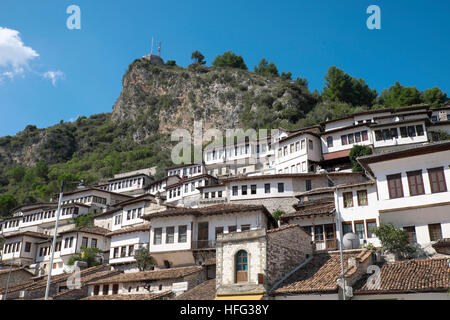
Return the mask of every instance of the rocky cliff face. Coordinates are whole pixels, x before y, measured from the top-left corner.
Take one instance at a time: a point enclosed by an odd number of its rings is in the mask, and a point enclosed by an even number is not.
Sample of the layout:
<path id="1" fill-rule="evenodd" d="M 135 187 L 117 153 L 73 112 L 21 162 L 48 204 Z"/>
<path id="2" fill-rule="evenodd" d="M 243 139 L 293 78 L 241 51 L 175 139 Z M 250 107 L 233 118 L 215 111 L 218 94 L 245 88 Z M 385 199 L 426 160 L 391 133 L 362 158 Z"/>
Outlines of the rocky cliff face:
<path id="1" fill-rule="evenodd" d="M 305 112 L 309 111 L 316 101 L 304 86 L 278 77 L 270 77 L 242 70 L 234 69 L 211 68 L 193 65 L 185 69 L 179 67 L 157 66 L 144 59 L 133 61 L 123 79 L 123 89 L 113 109 L 112 116 L 113 121 L 119 122 L 131 120 L 141 124 L 134 136 L 138 139 L 147 137 L 152 131 L 157 130 L 161 133 L 169 133 L 175 129 L 182 128 L 189 129 L 193 127 L 194 120 L 203 122 L 204 129 L 213 128 L 223 129 L 228 128 L 265 126 L 268 122 L 279 121 L 285 119 L 289 121 L 303 117 Z"/>

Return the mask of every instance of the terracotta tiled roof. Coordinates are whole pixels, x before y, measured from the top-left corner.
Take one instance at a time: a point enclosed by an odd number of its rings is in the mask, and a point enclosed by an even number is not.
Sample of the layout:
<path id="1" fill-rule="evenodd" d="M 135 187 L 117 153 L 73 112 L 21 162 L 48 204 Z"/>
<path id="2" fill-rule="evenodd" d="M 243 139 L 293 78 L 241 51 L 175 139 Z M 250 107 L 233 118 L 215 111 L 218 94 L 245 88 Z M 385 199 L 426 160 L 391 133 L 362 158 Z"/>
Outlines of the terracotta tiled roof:
<path id="1" fill-rule="evenodd" d="M 90 285 L 95 284 L 101 284 L 108 283 L 106 284 L 118 283 L 137 282 L 149 280 L 157 280 L 174 279 L 181 278 L 194 273 L 202 271 L 202 266 L 189 266 L 191 267 L 186 267 L 165 269 L 149 271 L 129 273 L 124 273 L 107 278 L 96 281 L 89 283 Z"/>
<path id="2" fill-rule="evenodd" d="M 311 261 L 283 281 L 271 294 L 300 294 L 323 293 L 332 293 L 337 292 L 338 288 L 337 279 L 341 277 L 341 263 L 339 254 L 318 254 L 313 257 Z M 371 252 L 369 251 L 357 251 L 357 253 L 349 252 L 344 252 L 344 268 L 346 277 L 353 275 L 357 271 L 357 267 L 348 267 L 348 261 L 352 256 L 362 262 L 370 256 Z"/>
<path id="3" fill-rule="evenodd" d="M 214 300 L 216 296 L 216 281 L 215 279 L 211 279 L 206 281 L 195 287 L 190 290 L 187 291 L 176 297 L 174 300 Z"/>
<path id="4" fill-rule="evenodd" d="M 324 161 L 329 160 L 346 157 L 349 157 L 350 151 L 350 149 L 346 149 L 348 150 L 343 150 L 335 152 L 329 153 L 327 153 L 323 154 L 323 157 Z"/>
<path id="5" fill-rule="evenodd" d="M 450 267 L 448 258 L 442 258 L 438 259 L 414 260 L 386 263 L 381 267 L 380 279 L 381 281 L 379 289 L 370 289 L 367 285 L 366 279 L 362 279 L 355 288 L 355 294 L 371 294 L 394 293 L 406 293 L 438 291 L 447 291 L 450 287 Z"/>
<path id="6" fill-rule="evenodd" d="M 109 232 L 109 229 L 107 235 L 105 236 L 109 237 L 122 234 L 137 232 L 148 231 L 150 230 L 150 224 L 148 223 L 144 223 L 146 224 L 140 224 L 136 226 L 123 228 L 120 229 L 115 231 Z"/>
<path id="7" fill-rule="evenodd" d="M 25 282 L 27 283 L 20 284 L 16 286 L 10 287 L 8 291 L 13 292 L 25 290 L 29 291 L 30 290 L 38 289 L 46 286 L 47 280 L 47 276 L 45 276 L 40 278 L 40 280 L 36 280 Z M 85 269 L 80 271 L 81 280 L 83 283 L 83 277 L 84 277 L 93 273 L 105 271 L 101 269 L 104 269 L 110 266 L 106 265 L 101 265 Z M 67 281 L 68 278 L 74 274 L 72 272 L 67 274 L 63 274 L 52 276 L 51 283 L 52 284 L 63 282 Z M 0 289 L 0 294 L 4 293 L 5 288 Z"/>
<path id="8" fill-rule="evenodd" d="M 110 230 L 100 227 L 95 226 L 91 227 L 86 226 L 84 227 L 80 227 L 71 229 L 61 232 L 58 233 L 59 235 L 64 234 L 75 232 L 81 232 L 100 235 L 105 235 L 110 232 Z"/>
<path id="9" fill-rule="evenodd" d="M 273 219 L 272 215 L 271 215 L 264 205 L 255 205 L 233 204 L 218 204 L 216 205 L 209 206 L 198 208 L 185 208 L 181 207 L 173 208 L 145 215 L 143 218 L 147 220 L 157 217 L 165 217 L 181 215 L 187 215 L 202 216 L 227 213 L 231 213 L 251 211 L 261 210 Z"/>
<path id="10" fill-rule="evenodd" d="M 293 228 L 298 228 L 296 227 L 300 228 L 299 225 L 295 224 L 286 224 L 288 225 L 284 225 L 278 228 L 267 230 L 267 233 L 273 233 L 277 232 L 282 231 Z"/>
<path id="11" fill-rule="evenodd" d="M 167 291 L 159 293 L 139 294 L 127 294 L 107 295 L 103 295 L 91 296 L 81 299 L 82 300 L 155 300 L 167 297 L 171 295 L 172 295 L 172 291 Z"/>
<path id="12" fill-rule="evenodd" d="M 335 211 L 335 207 L 334 202 L 324 202 L 326 203 L 321 203 L 301 208 L 294 212 L 281 215 L 281 220 L 283 221 L 287 221 L 292 218 L 308 218 L 314 216 L 319 216 L 324 215 L 329 216 L 334 215 Z"/>

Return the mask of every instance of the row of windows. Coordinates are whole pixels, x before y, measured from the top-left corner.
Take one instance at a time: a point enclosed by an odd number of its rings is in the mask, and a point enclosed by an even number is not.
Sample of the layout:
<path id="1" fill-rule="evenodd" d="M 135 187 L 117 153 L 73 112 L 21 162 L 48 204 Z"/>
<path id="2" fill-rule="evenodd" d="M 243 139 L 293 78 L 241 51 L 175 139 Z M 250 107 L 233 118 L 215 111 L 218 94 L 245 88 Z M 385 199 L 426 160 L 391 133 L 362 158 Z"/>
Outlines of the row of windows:
<path id="1" fill-rule="evenodd" d="M 88 203 L 92 203 L 92 202 L 106 205 L 107 201 L 107 199 L 102 197 L 94 196 L 85 196 L 87 197 L 82 197 L 70 200 L 63 201 L 63 204 L 76 203 L 81 203 L 85 204 Z"/>
<path id="2" fill-rule="evenodd" d="M 358 206 L 366 206 L 368 205 L 368 201 L 367 190 L 361 190 L 357 191 L 357 198 Z M 343 195 L 343 200 L 344 208 L 350 208 L 354 206 L 353 199 L 353 192 L 344 192 Z"/>
<path id="3" fill-rule="evenodd" d="M 418 125 L 414 126 L 410 126 L 400 127 L 400 132 L 401 138 L 413 137 L 418 136 L 424 136 L 424 129 L 422 125 Z M 391 129 L 376 130 L 375 133 L 375 137 L 376 141 L 398 139 L 399 135 L 398 130 L 398 128 L 389 128 Z"/>
<path id="4" fill-rule="evenodd" d="M 166 244 L 170 244 L 174 243 L 175 239 L 175 228 L 174 226 L 170 226 L 165 228 L 166 236 L 165 242 Z M 178 226 L 178 243 L 186 243 L 187 241 L 187 226 L 185 225 L 181 225 L 183 226 Z M 154 231 L 154 239 L 153 243 L 154 245 L 158 245 L 162 244 L 162 240 L 163 228 L 155 228 Z"/>
<path id="5" fill-rule="evenodd" d="M 431 241 L 437 241 L 443 238 L 441 224 L 437 223 L 438 224 L 430 224 L 428 225 L 428 229 L 430 240 Z M 412 244 L 416 244 L 417 240 L 415 228 L 414 226 L 409 226 L 407 227 L 403 227 L 404 230 L 407 231 L 409 238 L 409 242 Z"/>
<path id="6" fill-rule="evenodd" d="M 216 198 L 216 192 L 214 191 L 212 192 L 205 192 L 204 195 L 204 199 L 208 199 L 210 194 L 211 196 L 211 198 Z M 223 191 L 217 191 L 217 198 L 222 198 L 223 194 Z"/>
<path id="7" fill-rule="evenodd" d="M 376 238 L 376 236 L 374 232 L 377 227 L 376 220 L 374 219 L 370 219 L 372 220 L 367 220 L 364 222 L 363 220 L 359 221 L 354 221 L 352 227 L 352 222 L 343 222 L 342 225 L 343 234 L 345 235 L 347 233 L 353 232 L 358 235 L 359 238 L 361 239 L 370 238 Z"/>
<path id="8" fill-rule="evenodd" d="M 202 173 L 202 167 L 200 166 L 196 166 L 194 167 L 186 168 L 170 171 L 168 173 L 169 176 L 176 175 L 183 177 L 189 176 L 188 175 L 188 171 L 189 173 L 189 175 L 198 174 Z"/>
<path id="9" fill-rule="evenodd" d="M 143 178 L 136 178 L 134 179 L 129 179 L 122 181 L 117 182 L 110 184 L 110 190 L 119 190 L 124 188 L 128 188 L 133 186 L 137 186 L 139 188 L 142 186 L 143 182 Z"/>
<path id="10" fill-rule="evenodd" d="M 257 185 L 250 185 L 250 190 L 248 190 L 248 186 L 243 184 L 240 188 L 241 189 L 241 193 L 240 195 L 244 196 L 250 193 L 252 195 L 256 195 L 257 193 Z M 264 193 L 267 194 L 271 193 L 271 185 L 271 183 L 264 184 Z M 232 194 L 233 196 L 237 196 L 239 195 L 239 186 L 233 186 L 232 189 Z M 278 188 L 278 193 L 283 193 L 285 189 L 284 188 L 284 183 L 279 183 L 277 184 Z"/>
<path id="11" fill-rule="evenodd" d="M 292 165 L 290 168 L 288 167 L 285 168 L 284 171 L 285 174 L 292 173 L 298 173 L 307 172 L 307 168 L 306 161 L 301 162 L 303 163 L 299 163 L 295 165 Z M 277 173 L 281 174 L 283 173 L 283 169 L 279 169 Z"/>
<path id="12" fill-rule="evenodd" d="M 23 221 L 24 223 L 36 221 L 46 219 L 54 218 L 56 213 L 56 210 L 51 210 L 53 211 L 48 211 L 31 214 L 23 217 Z M 77 215 L 79 211 L 79 207 L 71 207 L 67 208 L 62 208 L 61 211 L 61 216 L 72 215 Z"/>
<path id="13" fill-rule="evenodd" d="M 293 143 L 288 146 L 284 146 L 283 148 L 279 148 L 278 151 L 278 157 L 280 158 L 288 155 L 297 152 L 306 148 L 306 139 L 303 139 L 303 140 Z M 314 146 L 314 144 L 312 140 L 308 139 L 309 147 L 310 150 L 313 150 Z"/>
<path id="14" fill-rule="evenodd" d="M 20 222 L 20 220 L 16 219 L 18 220 L 11 220 L 6 222 L 2 224 L 0 224 L 0 229 L 1 231 L 3 227 L 6 229 L 11 228 L 18 227 Z"/>
<path id="15" fill-rule="evenodd" d="M 250 154 L 251 150 L 250 144 L 245 144 L 245 147 L 244 145 L 240 146 L 235 146 L 231 148 L 221 149 L 210 151 L 206 153 L 206 157 L 207 161 L 215 160 L 219 159 L 223 159 L 226 154 L 227 159 L 228 158 L 235 156 L 245 155 Z M 269 150 L 270 152 L 270 145 L 263 144 L 261 145 L 256 145 L 256 154 L 262 153 L 263 154 L 267 152 Z"/>
<path id="16" fill-rule="evenodd" d="M 200 180 L 196 182 L 195 181 L 189 184 L 189 183 L 184 184 L 184 193 L 188 193 L 190 189 L 190 192 L 194 192 L 196 189 L 196 187 L 199 187 L 203 185 L 203 180 Z M 175 187 L 177 188 L 169 189 L 168 192 L 168 197 L 169 199 L 179 196 L 177 197 L 181 196 L 181 187 Z M 209 185 L 209 181 L 208 180 L 204 180 L 205 187 Z"/>
<path id="17" fill-rule="evenodd" d="M 163 187 L 163 186 L 162 182 L 157 183 L 159 184 L 155 184 L 150 187 L 151 192 L 154 192 L 162 189 Z"/>
<path id="18" fill-rule="evenodd" d="M 363 141 L 368 141 L 368 130 L 363 130 L 365 131 L 357 132 L 341 136 L 341 145 L 349 145 Z M 327 138 L 327 146 L 329 147 L 333 147 L 333 137 L 331 136 Z"/>
<path id="19" fill-rule="evenodd" d="M 125 257 L 130 257 L 134 256 L 134 245 L 128 245 L 130 246 L 126 246 L 111 248 L 113 251 L 113 256 L 114 258 Z"/>
<path id="20" fill-rule="evenodd" d="M 15 252 L 19 252 L 20 250 L 21 242 L 19 241 L 20 242 L 8 243 L 10 244 L 5 244 L 3 250 L 3 254 L 5 254 Z"/>
<path id="21" fill-rule="evenodd" d="M 88 244 L 89 240 L 88 237 L 83 237 L 82 240 L 81 244 L 81 248 L 88 248 Z M 98 240 L 96 238 L 92 238 L 91 241 L 91 246 L 89 247 L 93 248 L 97 248 L 97 244 Z"/>
<path id="22" fill-rule="evenodd" d="M 444 168 L 442 167 L 427 169 L 429 181 L 432 193 L 446 192 L 447 188 L 445 179 Z M 406 172 L 407 176 L 408 184 L 409 188 L 410 196 L 422 195 L 425 194 L 424 184 L 422 174 L 422 170 L 418 170 L 416 171 Z M 400 198 L 404 197 L 402 181 L 401 174 L 388 175 L 387 178 L 389 194 L 390 199 Z"/>

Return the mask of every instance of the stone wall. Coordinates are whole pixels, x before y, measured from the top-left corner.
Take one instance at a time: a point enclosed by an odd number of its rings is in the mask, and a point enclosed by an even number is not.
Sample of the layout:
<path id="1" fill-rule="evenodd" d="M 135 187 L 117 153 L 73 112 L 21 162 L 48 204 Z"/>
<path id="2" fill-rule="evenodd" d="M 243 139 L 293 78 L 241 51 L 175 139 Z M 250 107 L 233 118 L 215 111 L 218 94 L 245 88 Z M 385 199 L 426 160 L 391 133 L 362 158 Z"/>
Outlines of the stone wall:
<path id="1" fill-rule="evenodd" d="M 267 233 L 267 270 L 264 281 L 264 285 L 268 289 L 279 280 L 287 273 L 305 261 L 309 257 L 313 254 L 313 249 L 311 243 L 311 237 L 299 227 L 297 225 L 293 226 L 292 225 L 269 231 Z"/>
<path id="2" fill-rule="evenodd" d="M 30 281 L 31 277 L 33 277 L 33 275 L 29 272 L 22 269 L 17 270 L 13 270 L 11 273 L 9 284 L 9 288 L 10 287 Z M 9 271 L 8 269 L 4 269 L 0 275 L 0 288 L 6 288 L 6 286 L 8 279 L 9 275 Z"/>
<path id="3" fill-rule="evenodd" d="M 232 233 L 218 236 L 216 243 L 216 283 L 217 293 L 233 293 L 255 291 L 260 291 L 264 289 L 261 285 L 258 285 L 258 274 L 264 274 L 266 266 L 266 230 L 253 230 L 249 231 Z M 235 283 L 235 275 L 236 271 L 235 262 L 235 256 L 239 250 L 246 250 L 248 257 L 248 282 L 244 283 Z"/>
<path id="4" fill-rule="evenodd" d="M 276 210 L 281 210 L 287 213 L 295 212 L 295 209 L 293 207 L 294 204 L 298 203 L 298 199 L 294 197 L 288 197 L 284 198 L 266 198 L 256 199 L 234 200 L 229 203 L 236 204 L 259 205 L 263 205 L 267 208 L 269 212 L 273 214 Z"/>

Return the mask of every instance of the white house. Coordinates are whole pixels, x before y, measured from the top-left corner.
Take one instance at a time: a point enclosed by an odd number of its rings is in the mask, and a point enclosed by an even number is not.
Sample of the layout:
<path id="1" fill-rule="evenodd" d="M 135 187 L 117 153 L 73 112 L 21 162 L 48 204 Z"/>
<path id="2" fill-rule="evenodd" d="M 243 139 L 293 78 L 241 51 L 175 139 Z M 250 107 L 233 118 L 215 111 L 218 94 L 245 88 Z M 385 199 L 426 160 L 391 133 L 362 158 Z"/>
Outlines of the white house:
<path id="1" fill-rule="evenodd" d="M 122 193 L 132 195 L 136 195 L 144 193 L 144 188 L 149 184 L 151 180 L 149 176 L 143 173 L 135 173 L 137 174 L 126 175 L 122 175 L 118 177 L 108 180 L 109 185 L 108 190 L 114 192 L 118 193 Z"/>
<path id="2" fill-rule="evenodd" d="M 200 190 L 197 188 L 200 187 L 210 185 L 216 185 L 218 182 L 217 178 L 207 174 L 197 175 L 190 178 L 184 179 L 174 184 L 172 184 L 166 187 L 166 202 L 170 204 L 181 206 L 190 207 L 194 207 L 198 205 L 198 201 L 200 198 Z"/>
<path id="3" fill-rule="evenodd" d="M 447 187 L 450 183 L 450 142 L 442 142 L 438 143 L 426 144 L 398 151 L 392 151 L 359 158 L 358 160 L 365 169 L 377 179 L 378 209 L 381 223 L 391 223 L 408 231 L 412 243 L 417 243 L 427 251 L 434 252 L 431 246 L 435 241 L 444 238 L 450 238 L 450 192 Z"/>
<path id="4" fill-rule="evenodd" d="M 195 209 L 191 208 L 175 208 L 143 216 L 151 223 L 150 236 L 150 253 L 156 260 L 159 266 L 179 266 L 204 263 L 209 258 L 214 257 L 216 237 L 220 234 L 250 230 L 269 229 L 276 226 L 276 221 L 263 205 L 240 205 L 222 204 Z"/>

